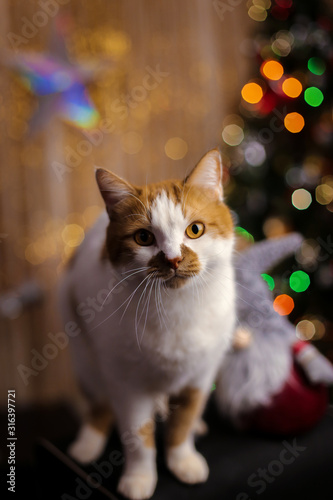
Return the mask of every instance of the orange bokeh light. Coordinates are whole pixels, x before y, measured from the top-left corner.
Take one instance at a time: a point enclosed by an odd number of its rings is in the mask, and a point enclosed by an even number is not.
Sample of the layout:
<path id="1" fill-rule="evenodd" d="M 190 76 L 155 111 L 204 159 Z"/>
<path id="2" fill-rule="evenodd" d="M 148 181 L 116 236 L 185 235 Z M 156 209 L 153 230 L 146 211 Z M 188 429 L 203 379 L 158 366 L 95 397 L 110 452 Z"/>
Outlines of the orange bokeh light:
<path id="1" fill-rule="evenodd" d="M 242 88 L 241 94 L 244 100 L 249 103 L 254 104 L 258 103 L 262 98 L 263 96 L 263 91 L 262 87 L 258 84 L 253 82 L 251 82 L 247 84 Z"/>
<path id="2" fill-rule="evenodd" d="M 287 114 L 284 119 L 284 124 L 287 130 L 292 133 L 296 133 L 300 132 L 303 128 L 305 124 L 305 122 L 303 116 L 296 112 L 292 112 Z"/>
<path id="3" fill-rule="evenodd" d="M 285 80 L 282 85 L 282 89 L 285 94 L 289 97 L 294 98 L 298 97 L 302 91 L 303 88 L 301 82 L 295 78 L 291 77 Z"/>
<path id="4" fill-rule="evenodd" d="M 285 294 L 281 294 L 276 297 L 273 303 L 273 307 L 276 312 L 282 316 L 289 315 L 294 308 L 294 301 L 289 295 Z"/>
<path id="5" fill-rule="evenodd" d="M 261 71 L 264 76 L 269 79 L 274 81 L 279 80 L 282 76 L 284 72 L 284 68 L 283 67 L 278 61 L 272 60 L 268 60 L 263 63 L 261 67 Z"/>

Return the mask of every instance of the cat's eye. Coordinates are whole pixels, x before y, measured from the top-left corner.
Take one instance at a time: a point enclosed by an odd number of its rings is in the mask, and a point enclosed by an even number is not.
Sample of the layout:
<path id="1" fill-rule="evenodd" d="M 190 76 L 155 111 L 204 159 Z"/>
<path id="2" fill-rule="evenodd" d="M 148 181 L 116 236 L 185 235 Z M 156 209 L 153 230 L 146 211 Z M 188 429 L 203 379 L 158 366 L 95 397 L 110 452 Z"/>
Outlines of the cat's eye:
<path id="1" fill-rule="evenodd" d="M 189 238 L 194 239 L 196 239 L 200 237 L 204 232 L 205 227 L 203 223 L 199 222 L 195 222 L 191 224 L 186 228 L 186 234 Z"/>
<path id="2" fill-rule="evenodd" d="M 149 246 L 153 244 L 155 240 L 154 235 L 149 231 L 145 229 L 139 229 L 134 235 L 134 239 L 138 245 L 145 246 Z"/>

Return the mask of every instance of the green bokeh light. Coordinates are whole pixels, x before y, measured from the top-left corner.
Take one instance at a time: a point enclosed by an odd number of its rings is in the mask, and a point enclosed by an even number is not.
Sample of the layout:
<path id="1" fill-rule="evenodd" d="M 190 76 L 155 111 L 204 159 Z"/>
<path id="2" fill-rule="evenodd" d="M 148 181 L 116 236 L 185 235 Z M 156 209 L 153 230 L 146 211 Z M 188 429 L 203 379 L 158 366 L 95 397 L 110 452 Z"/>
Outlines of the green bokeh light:
<path id="1" fill-rule="evenodd" d="M 321 76 L 325 71 L 326 69 L 326 65 L 325 62 L 321 59 L 317 57 L 313 57 L 308 60 L 308 68 L 313 74 Z"/>
<path id="2" fill-rule="evenodd" d="M 236 228 L 235 226 L 235 231 L 236 235 L 242 236 L 243 237 L 249 241 L 249 242 L 253 243 L 254 241 L 254 237 L 245 229 L 239 226 L 237 226 Z"/>
<path id="3" fill-rule="evenodd" d="M 304 98 L 305 100 L 310 106 L 315 107 L 319 106 L 323 101 L 324 97 L 323 92 L 322 94 L 321 90 L 316 87 L 310 87 L 305 90 L 304 94 Z"/>
<path id="4" fill-rule="evenodd" d="M 273 290 L 275 286 L 275 282 L 272 276 L 264 273 L 260 275 L 267 284 L 270 291 L 272 291 Z"/>
<path id="5" fill-rule="evenodd" d="M 308 274 L 303 271 L 299 270 L 300 271 L 296 271 L 290 276 L 289 280 L 290 288 L 296 292 L 304 292 L 309 287 L 310 283 L 310 278 Z"/>

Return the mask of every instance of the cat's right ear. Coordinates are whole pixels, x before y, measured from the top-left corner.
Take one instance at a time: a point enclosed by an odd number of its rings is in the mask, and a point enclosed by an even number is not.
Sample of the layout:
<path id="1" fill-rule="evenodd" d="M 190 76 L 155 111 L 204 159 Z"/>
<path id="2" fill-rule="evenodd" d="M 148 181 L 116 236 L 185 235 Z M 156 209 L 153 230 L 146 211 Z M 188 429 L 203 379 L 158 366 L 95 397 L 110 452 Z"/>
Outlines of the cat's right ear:
<path id="1" fill-rule="evenodd" d="M 108 213 L 111 214 L 112 210 L 116 204 L 128 196 L 135 194 L 135 188 L 125 180 L 113 173 L 109 171 L 102 168 L 95 168 L 95 174 L 97 183 L 100 191 L 105 203 Z"/>

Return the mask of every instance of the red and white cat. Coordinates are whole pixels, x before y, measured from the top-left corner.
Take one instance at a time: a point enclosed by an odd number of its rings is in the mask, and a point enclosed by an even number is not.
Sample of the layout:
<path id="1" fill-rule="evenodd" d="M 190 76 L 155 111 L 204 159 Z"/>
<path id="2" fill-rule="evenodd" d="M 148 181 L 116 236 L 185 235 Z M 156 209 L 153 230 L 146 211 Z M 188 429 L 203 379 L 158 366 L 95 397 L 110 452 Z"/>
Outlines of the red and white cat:
<path id="1" fill-rule="evenodd" d="M 235 318 L 234 272 L 232 266 L 234 235 L 231 214 L 223 200 L 221 155 L 215 148 L 205 155 L 184 181 L 168 181 L 137 187 L 104 169 L 96 169 L 97 182 L 107 209 L 89 232 L 66 270 L 61 287 L 61 306 L 65 322 L 77 325 L 80 333 L 71 337 L 71 349 L 78 380 L 89 402 L 90 413 L 69 450 L 71 456 L 84 464 L 97 459 L 104 449 L 112 420 L 116 425 L 124 447 L 125 463 L 118 490 L 130 499 L 147 499 L 153 494 L 157 480 L 153 423 L 157 403 L 162 399 L 169 401 L 170 409 L 166 425 L 166 461 L 169 468 L 180 480 L 189 483 L 205 482 L 209 472 L 206 460 L 195 448 L 194 431 L 202 413 L 223 356 L 231 344 Z M 87 302 L 94 307 L 87 309 Z"/>

